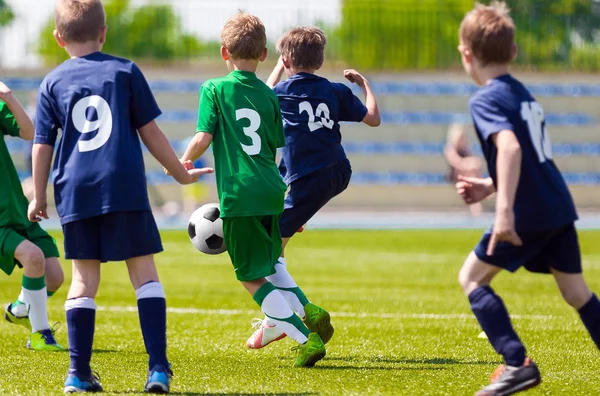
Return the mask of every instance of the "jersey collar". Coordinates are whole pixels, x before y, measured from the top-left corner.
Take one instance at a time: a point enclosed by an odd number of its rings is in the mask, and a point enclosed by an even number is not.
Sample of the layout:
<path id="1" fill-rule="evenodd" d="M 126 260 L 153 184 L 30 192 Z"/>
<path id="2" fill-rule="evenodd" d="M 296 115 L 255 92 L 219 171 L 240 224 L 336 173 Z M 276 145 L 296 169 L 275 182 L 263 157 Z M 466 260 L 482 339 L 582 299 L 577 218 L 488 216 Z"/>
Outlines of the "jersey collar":
<path id="1" fill-rule="evenodd" d="M 234 76 L 239 79 L 257 79 L 257 77 L 255 73 L 246 71 L 239 70 L 235 70 L 229 73 L 231 74 L 229 75 Z"/>

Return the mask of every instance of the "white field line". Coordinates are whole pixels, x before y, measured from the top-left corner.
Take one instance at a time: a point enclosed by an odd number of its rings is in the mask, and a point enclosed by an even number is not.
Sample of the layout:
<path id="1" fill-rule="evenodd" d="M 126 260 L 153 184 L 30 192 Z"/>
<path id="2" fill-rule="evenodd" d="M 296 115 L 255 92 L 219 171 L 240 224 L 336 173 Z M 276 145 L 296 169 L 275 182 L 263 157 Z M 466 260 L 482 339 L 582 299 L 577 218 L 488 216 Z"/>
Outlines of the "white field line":
<path id="1" fill-rule="evenodd" d="M 391 313 L 366 313 L 344 312 L 331 312 L 331 315 L 335 317 L 360 318 L 393 319 L 416 319 L 439 320 L 470 319 L 474 319 L 473 314 L 439 314 L 415 313 L 411 314 Z M 256 315 L 260 312 L 256 310 L 220 309 L 175 308 L 169 307 L 166 312 L 174 314 L 187 314 L 213 316 Z M 118 312 L 137 312 L 137 307 L 133 306 L 114 306 L 110 307 L 102 306 L 98 306 L 97 310 L 101 311 Z M 545 320 L 554 319 L 565 319 L 564 317 L 552 315 L 512 315 L 511 317 L 515 319 Z"/>

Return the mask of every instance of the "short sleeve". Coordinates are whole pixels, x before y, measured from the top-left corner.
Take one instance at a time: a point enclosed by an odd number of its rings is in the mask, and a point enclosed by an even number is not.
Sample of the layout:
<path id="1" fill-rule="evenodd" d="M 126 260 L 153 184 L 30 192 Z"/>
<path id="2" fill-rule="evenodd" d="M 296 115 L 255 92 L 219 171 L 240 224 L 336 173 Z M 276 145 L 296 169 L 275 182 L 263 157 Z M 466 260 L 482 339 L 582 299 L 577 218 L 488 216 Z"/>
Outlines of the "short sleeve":
<path id="1" fill-rule="evenodd" d="M 203 132 L 213 134 L 215 133 L 217 127 L 218 117 L 214 87 L 211 82 L 205 82 L 202 86 L 200 92 L 199 108 L 198 115 L 197 132 Z"/>
<path id="2" fill-rule="evenodd" d="M 358 122 L 362 122 L 368 112 L 367 108 L 357 96 L 353 94 L 352 90 L 348 87 L 342 84 L 335 84 L 339 102 L 339 121 Z"/>
<path id="3" fill-rule="evenodd" d="M 17 137 L 20 135 L 20 128 L 14 116 L 5 103 L 2 103 L 0 109 L 0 123 L 2 131 L 2 134 Z"/>
<path id="4" fill-rule="evenodd" d="M 131 121 L 134 128 L 138 129 L 146 125 L 160 116 L 162 112 L 159 107 L 151 90 L 148 83 L 143 74 L 137 65 L 133 63 L 131 74 L 132 81 L 131 84 L 131 94 L 130 111 Z"/>
<path id="5" fill-rule="evenodd" d="M 61 127 L 58 121 L 50 100 L 49 94 L 43 85 L 38 94 L 35 122 L 35 132 L 34 143 L 43 144 L 54 146 L 58 135 L 58 131 Z"/>
<path id="6" fill-rule="evenodd" d="M 476 127 L 482 138 L 487 141 L 491 136 L 501 131 L 506 130 L 514 131 L 515 127 L 497 105 L 481 97 L 477 97 L 470 101 L 470 108 L 473 120 Z"/>

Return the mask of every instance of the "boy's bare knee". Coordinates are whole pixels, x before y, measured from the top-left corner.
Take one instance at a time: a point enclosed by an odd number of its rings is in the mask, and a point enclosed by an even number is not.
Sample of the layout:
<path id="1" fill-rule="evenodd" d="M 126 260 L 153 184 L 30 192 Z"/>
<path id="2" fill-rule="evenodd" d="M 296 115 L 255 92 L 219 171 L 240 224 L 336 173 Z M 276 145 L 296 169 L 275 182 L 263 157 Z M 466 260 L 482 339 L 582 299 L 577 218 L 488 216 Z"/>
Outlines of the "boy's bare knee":
<path id="1" fill-rule="evenodd" d="M 34 271 L 40 275 L 38 276 L 43 276 L 45 271 L 45 258 L 43 252 L 36 246 L 32 244 L 28 244 L 26 248 L 20 249 L 18 248 L 15 254 L 15 258 L 19 261 L 26 271 Z"/>
<path id="2" fill-rule="evenodd" d="M 463 289 L 464 293 L 468 296 L 476 289 L 480 287 L 489 285 L 493 278 L 501 269 L 485 263 L 478 259 L 476 255 L 472 252 L 468 257 L 460 271 L 458 277 L 459 283 Z"/>

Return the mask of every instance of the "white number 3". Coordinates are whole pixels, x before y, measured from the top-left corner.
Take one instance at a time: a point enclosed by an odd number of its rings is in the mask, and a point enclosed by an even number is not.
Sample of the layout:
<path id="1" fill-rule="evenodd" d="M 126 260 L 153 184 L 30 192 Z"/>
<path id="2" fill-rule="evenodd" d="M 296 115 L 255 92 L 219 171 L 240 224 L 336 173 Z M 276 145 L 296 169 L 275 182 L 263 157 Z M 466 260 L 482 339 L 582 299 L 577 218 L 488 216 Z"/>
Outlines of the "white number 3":
<path id="1" fill-rule="evenodd" d="M 85 134 L 91 133 L 97 131 L 97 135 L 89 140 L 81 140 L 78 142 L 79 152 L 85 152 L 94 151 L 106 144 L 112 132 L 113 120 L 111 109 L 107 101 L 98 95 L 94 95 L 83 98 L 76 103 L 72 111 L 72 120 L 75 127 L 80 133 Z M 89 121 L 87 117 L 87 111 L 90 107 L 95 108 L 97 115 L 97 120 L 93 121 Z"/>
<path id="2" fill-rule="evenodd" d="M 250 125 L 248 127 L 244 127 L 243 130 L 244 134 L 250 138 L 252 142 L 251 146 L 241 144 L 243 149 L 247 154 L 251 156 L 259 154 L 261 151 L 261 145 L 262 147 L 260 136 L 256 131 L 260 128 L 261 123 L 261 119 L 259 113 L 251 109 L 245 108 L 236 110 L 236 120 L 247 119 L 250 121 Z"/>

